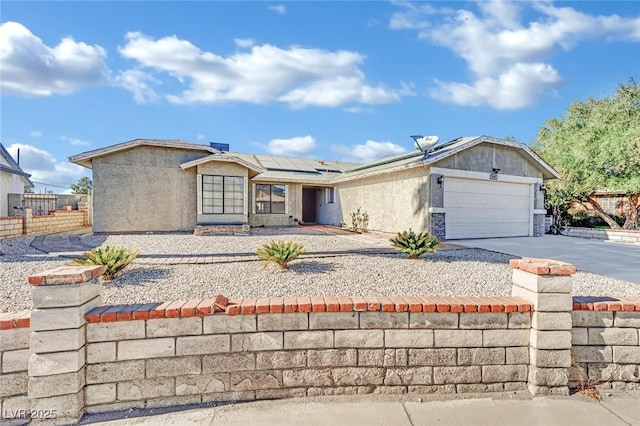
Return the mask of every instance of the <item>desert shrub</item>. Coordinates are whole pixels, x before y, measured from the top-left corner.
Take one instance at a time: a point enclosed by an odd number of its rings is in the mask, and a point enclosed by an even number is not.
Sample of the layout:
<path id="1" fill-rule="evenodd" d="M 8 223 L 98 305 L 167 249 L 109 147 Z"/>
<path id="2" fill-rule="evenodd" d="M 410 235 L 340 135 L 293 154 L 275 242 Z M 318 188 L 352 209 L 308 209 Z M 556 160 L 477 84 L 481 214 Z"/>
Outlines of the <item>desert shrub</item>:
<path id="1" fill-rule="evenodd" d="M 439 242 L 437 238 L 432 236 L 428 233 L 422 232 L 417 233 L 409 229 L 409 231 L 400 232 L 394 237 L 389 240 L 394 248 L 408 255 L 412 259 L 416 259 L 424 254 L 436 253 L 436 247 Z"/>
<path id="2" fill-rule="evenodd" d="M 361 208 L 359 207 L 355 212 L 351 212 L 350 217 L 351 215 L 351 222 L 352 224 L 351 229 L 356 232 L 368 232 L 369 216 L 367 212 L 361 212 Z"/>
<path id="3" fill-rule="evenodd" d="M 136 259 L 139 254 L 139 250 L 130 248 L 123 246 L 107 246 L 95 248 L 90 251 L 84 252 L 86 259 L 74 259 L 74 263 L 82 265 L 99 265 L 105 267 L 105 271 L 102 276 L 105 280 L 113 280 L 119 272 Z"/>
<path id="4" fill-rule="evenodd" d="M 272 241 L 269 243 L 264 245 L 257 250 L 258 257 L 265 262 L 265 267 L 270 263 L 276 263 L 281 270 L 288 270 L 288 263 L 296 259 L 301 255 L 305 253 L 305 249 L 302 244 L 292 241 L 277 240 L 279 241 Z"/>

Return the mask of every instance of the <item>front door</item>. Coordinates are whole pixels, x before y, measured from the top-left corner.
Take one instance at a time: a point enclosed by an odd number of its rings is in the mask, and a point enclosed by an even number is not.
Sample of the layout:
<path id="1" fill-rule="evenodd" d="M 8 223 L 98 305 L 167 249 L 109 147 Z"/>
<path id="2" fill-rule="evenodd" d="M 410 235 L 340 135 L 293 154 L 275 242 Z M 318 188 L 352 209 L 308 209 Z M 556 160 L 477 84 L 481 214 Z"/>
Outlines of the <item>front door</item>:
<path id="1" fill-rule="evenodd" d="M 317 204 L 318 188 L 307 188 L 303 187 L 302 200 L 302 221 L 305 223 L 317 223 Z"/>

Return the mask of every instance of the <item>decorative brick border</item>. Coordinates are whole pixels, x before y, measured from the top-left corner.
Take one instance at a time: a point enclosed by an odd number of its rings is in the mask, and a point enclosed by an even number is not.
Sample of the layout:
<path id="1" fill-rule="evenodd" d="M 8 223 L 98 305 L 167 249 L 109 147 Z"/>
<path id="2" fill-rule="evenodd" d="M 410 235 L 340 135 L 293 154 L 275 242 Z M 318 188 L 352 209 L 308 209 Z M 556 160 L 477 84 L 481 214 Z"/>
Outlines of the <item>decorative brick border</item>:
<path id="1" fill-rule="evenodd" d="M 464 313 L 475 312 L 481 313 L 500 312 L 508 313 L 532 311 L 532 305 L 520 298 L 506 297 L 365 297 L 358 296 L 344 297 L 315 296 L 307 297 L 284 297 L 265 298 L 229 299 L 219 294 L 216 298 L 175 301 L 168 302 L 97 307 L 88 312 L 85 317 L 89 323 L 141 320 L 156 318 L 181 318 L 210 315 L 223 312 L 227 315 L 241 315 L 279 313 L 338 312 L 438 312 Z"/>
<path id="2" fill-rule="evenodd" d="M 617 299 L 610 297 L 573 297 L 573 311 L 640 311 L 640 297 L 630 297 L 623 299 Z"/>
<path id="3" fill-rule="evenodd" d="M 18 312 L 0 313 L 0 330 L 4 330 L 22 328 L 29 328 L 30 326 L 31 310 L 24 310 Z"/>
<path id="4" fill-rule="evenodd" d="M 340 299 L 344 300 L 349 299 L 349 303 L 338 304 L 338 311 L 333 298 L 329 297 L 269 298 L 230 300 L 224 306 L 224 295 L 209 299 L 156 303 L 109 306 L 96 308 L 87 313 L 86 318 L 90 323 L 180 317 L 203 316 L 221 312 L 231 315 L 254 313 L 325 312 L 356 312 L 360 311 L 407 312 L 528 312 L 533 310 L 532 305 L 515 298 L 457 297 L 396 297 L 392 298 L 378 297 L 345 297 Z M 640 311 L 640 297 L 620 299 L 605 297 L 589 297 L 575 296 L 573 300 L 573 311 Z M 30 310 L 16 312 L 0 313 L 0 330 L 30 327 Z M 315 306 L 312 301 L 309 309 L 309 300 L 316 301 Z M 363 310 L 363 299 L 367 306 Z M 509 299 L 502 302 L 498 299 Z M 423 309 L 417 311 L 419 305 Z"/>

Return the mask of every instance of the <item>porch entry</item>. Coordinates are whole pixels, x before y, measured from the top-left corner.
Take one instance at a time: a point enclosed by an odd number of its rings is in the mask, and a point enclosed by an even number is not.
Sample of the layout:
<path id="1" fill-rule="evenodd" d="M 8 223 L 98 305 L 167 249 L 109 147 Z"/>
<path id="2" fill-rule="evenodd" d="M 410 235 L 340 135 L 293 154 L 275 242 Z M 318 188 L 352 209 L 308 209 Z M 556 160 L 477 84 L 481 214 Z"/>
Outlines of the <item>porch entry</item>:
<path id="1" fill-rule="evenodd" d="M 303 186 L 302 191 L 302 222 L 306 224 L 311 223 L 318 223 L 318 199 L 320 188 L 316 187 L 307 187 Z"/>

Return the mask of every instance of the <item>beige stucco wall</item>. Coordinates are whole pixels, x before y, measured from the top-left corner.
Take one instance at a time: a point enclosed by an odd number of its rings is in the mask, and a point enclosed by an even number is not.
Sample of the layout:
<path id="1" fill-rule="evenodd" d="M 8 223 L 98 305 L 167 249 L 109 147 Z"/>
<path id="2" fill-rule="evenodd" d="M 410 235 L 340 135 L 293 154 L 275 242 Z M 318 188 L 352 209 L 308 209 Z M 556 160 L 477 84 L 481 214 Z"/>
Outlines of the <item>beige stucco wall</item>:
<path id="1" fill-rule="evenodd" d="M 482 143 L 434 163 L 432 166 L 442 168 L 457 169 L 469 171 L 482 172 L 489 174 L 496 168 L 500 169 L 499 174 L 526 177 L 543 178 L 541 166 L 522 154 L 520 150 L 490 143 Z M 430 203 L 431 207 L 442 207 L 443 187 L 432 185 L 432 191 Z M 539 209 L 544 208 L 544 193 L 535 190 L 534 208 Z"/>
<path id="2" fill-rule="evenodd" d="M 220 161 L 210 161 L 197 166 L 197 173 L 203 175 L 233 176 L 238 177 L 245 177 L 245 210 L 247 214 L 197 214 L 197 223 L 248 223 L 248 210 L 247 208 L 249 197 L 248 184 L 248 168 L 235 163 Z M 192 190 L 197 194 L 197 189 L 195 186 Z"/>
<path id="3" fill-rule="evenodd" d="M 258 181 L 251 181 L 249 187 L 249 224 L 252 226 L 289 226 L 294 224 L 293 219 L 301 220 L 302 214 L 302 185 L 295 183 L 286 184 L 287 209 L 285 214 L 258 214 L 254 213 L 255 208 L 253 194 L 254 184 L 271 184 L 282 185 L 282 182 Z"/>
<path id="4" fill-rule="evenodd" d="M 132 149 L 111 154 L 93 159 L 93 182 L 94 232 L 191 231 L 196 223 L 197 204 L 196 187 L 196 168 L 183 171 L 179 164 L 207 156 L 207 152 L 181 149 L 145 146 L 140 146 Z"/>
<path id="5" fill-rule="evenodd" d="M 341 183 L 336 185 L 337 201 L 341 217 L 339 221 L 351 226 L 351 212 L 357 211 L 358 207 L 369 215 L 369 229 L 388 232 L 397 232 L 411 228 L 418 231 L 427 230 L 428 206 L 428 180 L 429 168 L 425 166 Z"/>
<path id="6" fill-rule="evenodd" d="M 481 172 L 491 173 L 493 168 L 500 168 L 500 174 L 529 177 L 543 177 L 540 166 L 529 160 L 516 149 L 499 145 L 487 143 L 482 143 L 475 146 L 457 153 L 451 156 L 433 164 L 432 167 L 439 167 Z"/>

